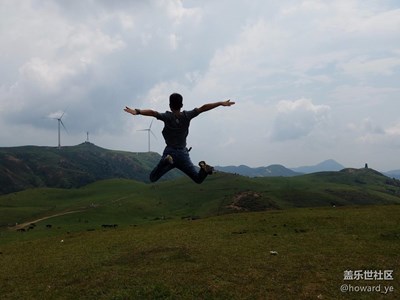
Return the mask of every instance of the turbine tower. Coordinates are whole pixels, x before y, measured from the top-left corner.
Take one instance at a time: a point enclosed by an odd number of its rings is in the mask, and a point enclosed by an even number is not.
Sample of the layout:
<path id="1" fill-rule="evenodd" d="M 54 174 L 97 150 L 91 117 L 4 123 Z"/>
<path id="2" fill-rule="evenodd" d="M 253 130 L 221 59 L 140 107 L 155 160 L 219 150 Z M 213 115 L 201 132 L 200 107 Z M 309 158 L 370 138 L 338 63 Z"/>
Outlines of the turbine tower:
<path id="1" fill-rule="evenodd" d="M 67 132 L 67 130 L 63 122 L 62 121 L 62 117 L 64 116 L 65 112 L 63 112 L 61 116 L 57 118 L 52 118 L 58 121 L 58 147 L 60 150 L 61 146 L 61 126 L 63 127 L 66 132 Z"/>
<path id="2" fill-rule="evenodd" d="M 151 149 L 150 144 L 150 133 L 157 139 L 155 135 L 154 134 L 151 129 L 154 119 L 153 119 L 150 124 L 149 128 L 140 130 L 137 131 L 147 131 L 148 135 L 148 151 L 149 153 Z"/>

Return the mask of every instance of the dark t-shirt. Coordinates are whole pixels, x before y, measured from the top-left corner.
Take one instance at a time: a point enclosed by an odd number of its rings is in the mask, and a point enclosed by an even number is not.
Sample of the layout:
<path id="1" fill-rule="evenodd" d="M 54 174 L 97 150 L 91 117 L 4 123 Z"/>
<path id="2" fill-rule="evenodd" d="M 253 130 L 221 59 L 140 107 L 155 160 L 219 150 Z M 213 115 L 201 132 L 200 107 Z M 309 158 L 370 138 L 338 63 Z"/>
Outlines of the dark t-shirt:
<path id="1" fill-rule="evenodd" d="M 156 118 L 164 122 L 164 128 L 162 132 L 164 138 L 167 145 L 168 146 L 176 148 L 182 148 L 186 147 L 186 139 L 188 135 L 189 131 L 190 120 L 199 115 L 199 112 L 197 108 L 190 111 L 184 111 L 177 115 L 167 110 L 165 113 L 158 113 Z"/>

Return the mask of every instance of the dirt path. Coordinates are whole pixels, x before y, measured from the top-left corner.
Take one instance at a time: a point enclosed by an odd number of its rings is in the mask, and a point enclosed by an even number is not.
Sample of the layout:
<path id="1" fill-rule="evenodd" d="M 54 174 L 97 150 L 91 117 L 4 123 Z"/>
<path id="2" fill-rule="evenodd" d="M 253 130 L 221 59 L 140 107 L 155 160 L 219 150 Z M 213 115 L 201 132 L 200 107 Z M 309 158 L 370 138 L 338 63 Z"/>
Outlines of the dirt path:
<path id="1" fill-rule="evenodd" d="M 14 230 L 16 230 L 24 228 L 28 226 L 33 223 L 35 223 L 48 219 L 55 217 L 56 217 L 69 214 L 76 213 L 84 211 L 85 210 L 76 210 L 74 211 L 69 211 L 48 216 L 44 217 L 34 220 L 27 222 L 22 223 L 15 226 L 9 227 L 9 229 Z"/>

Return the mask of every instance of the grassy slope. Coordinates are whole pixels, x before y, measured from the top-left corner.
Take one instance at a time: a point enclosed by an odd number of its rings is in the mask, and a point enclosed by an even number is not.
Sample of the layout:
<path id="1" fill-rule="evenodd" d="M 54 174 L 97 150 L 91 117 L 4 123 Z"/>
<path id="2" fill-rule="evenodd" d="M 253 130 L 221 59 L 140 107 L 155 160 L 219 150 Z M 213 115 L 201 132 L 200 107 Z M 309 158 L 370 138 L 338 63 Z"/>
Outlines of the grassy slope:
<path id="1" fill-rule="evenodd" d="M 317 299 L 349 299 L 356 296 L 367 299 L 377 299 L 380 295 L 371 293 L 344 295 L 339 292 L 345 270 L 399 270 L 398 250 L 400 231 L 400 205 L 351 207 L 331 207 L 331 201 L 340 205 L 372 203 L 376 204 L 399 203 L 399 187 L 373 171 L 323 173 L 290 178 L 265 178 L 251 179 L 224 173 L 211 176 L 200 186 L 185 178 L 150 185 L 130 180 L 107 180 L 76 189 L 38 189 L 0 196 L 0 219 L 2 224 L 25 221 L 62 212 L 85 209 L 84 211 L 45 220 L 37 223 L 35 229 L 22 233 L 4 229 L 0 231 L 0 293 L 4 299 L 230 299 Z M 266 205 L 277 205 L 285 210 L 215 216 L 230 212 L 226 207 L 237 194 L 249 190 L 259 193 Z M 372 282 L 372 284 L 394 285 L 397 297 L 399 288 L 396 272 L 394 282 Z M 208 218 L 192 221 L 185 220 L 180 217 L 197 215 Z M 100 224 L 120 224 L 117 229 L 102 229 Z M 303 206 L 325 206 L 325 208 L 292 208 Z M 277 256 L 270 255 L 270 251 L 279 251 Z M 46 228 L 45 224 L 53 224 L 52 229 Z"/>
<path id="2" fill-rule="evenodd" d="M 77 189 L 36 189 L 0 196 L 0 227 L 9 224 L 20 223 L 66 211 L 85 210 L 84 212 L 48 220 L 52 225 L 57 223 L 74 227 L 84 230 L 106 224 L 134 224 L 158 218 L 180 218 L 186 216 L 198 216 L 202 217 L 234 212 L 226 207 L 231 204 L 236 194 L 251 190 L 263 196 L 258 200 L 266 208 L 280 208 L 301 207 L 341 205 L 376 204 L 400 203 L 400 187 L 392 185 L 386 183 L 387 178 L 375 173 L 361 171 L 350 174 L 343 172 L 328 172 L 289 178 L 283 177 L 250 179 L 245 177 L 222 173 L 210 177 L 201 185 L 193 184 L 189 179 L 184 177 L 176 180 L 157 183 L 151 185 L 129 180 L 108 180 L 99 182 Z"/>
<path id="3" fill-rule="evenodd" d="M 77 189 L 36 189 L 0 196 L 0 226 L 31 221 L 44 216 L 48 216 L 65 211 L 80 210 L 84 208 L 84 212 L 48 220 L 44 223 L 55 225 L 62 224 L 65 230 L 73 230 L 69 227 L 73 227 L 80 231 L 106 224 L 131 224 L 142 223 L 157 218 L 180 218 L 186 216 L 206 216 L 218 214 L 221 203 L 230 201 L 233 192 L 260 186 L 248 179 L 227 174 L 211 177 L 202 185 L 193 184 L 189 179 L 183 178 L 172 181 L 159 183 L 151 185 L 129 180 L 108 180 L 99 182 Z"/>
<path id="4" fill-rule="evenodd" d="M 306 208 L 264 212 L 225 215 L 193 221 L 175 220 L 143 224 L 136 227 L 128 226 L 123 228 L 85 232 L 67 233 L 0 245 L 0 292 L 3 299 L 356 299 L 394 299 L 399 297 L 398 271 L 400 267 L 398 252 L 400 232 L 399 205 L 331 208 Z M 394 270 L 395 281 L 347 282 L 352 284 L 394 286 L 394 292 L 389 295 L 373 293 L 360 293 L 342 294 L 339 290 L 345 270 Z M 269 251 L 277 251 L 278 255 L 271 255 Z"/>

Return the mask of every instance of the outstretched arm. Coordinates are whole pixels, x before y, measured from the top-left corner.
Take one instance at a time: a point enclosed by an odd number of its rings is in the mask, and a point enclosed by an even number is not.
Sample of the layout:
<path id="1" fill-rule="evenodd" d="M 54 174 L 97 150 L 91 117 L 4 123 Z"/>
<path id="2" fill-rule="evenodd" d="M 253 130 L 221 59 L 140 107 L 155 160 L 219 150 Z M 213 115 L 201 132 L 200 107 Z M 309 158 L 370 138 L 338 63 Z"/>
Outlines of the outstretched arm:
<path id="1" fill-rule="evenodd" d="M 219 106 L 230 106 L 235 104 L 235 102 L 231 102 L 230 100 L 225 100 L 227 101 L 222 101 L 218 102 L 205 104 L 199 108 L 198 109 L 199 113 L 201 113 L 215 108 Z"/>
<path id="2" fill-rule="evenodd" d="M 138 109 L 132 109 L 126 106 L 126 109 L 125 107 L 124 111 L 133 115 L 140 115 L 156 117 L 156 116 L 158 113 L 159 112 L 149 109 L 142 110 Z"/>

